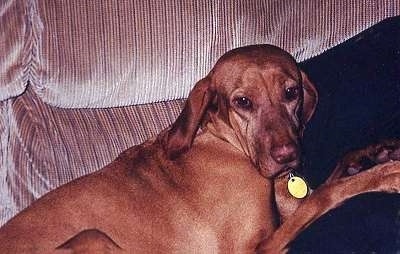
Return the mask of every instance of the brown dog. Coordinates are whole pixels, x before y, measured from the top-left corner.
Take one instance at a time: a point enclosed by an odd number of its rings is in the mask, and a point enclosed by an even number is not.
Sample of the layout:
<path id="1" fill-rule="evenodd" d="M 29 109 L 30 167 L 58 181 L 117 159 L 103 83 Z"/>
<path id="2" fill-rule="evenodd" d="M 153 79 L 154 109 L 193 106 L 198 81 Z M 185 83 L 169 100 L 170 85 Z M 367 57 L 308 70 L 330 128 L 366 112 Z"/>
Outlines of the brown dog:
<path id="1" fill-rule="evenodd" d="M 255 45 L 236 49 L 225 54 L 206 77 L 198 82 L 190 94 L 185 106 L 175 123 L 152 140 L 123 152 L 116 160 L 101 170 L 67 184 L 44 196 L 6 224 L 0 231 L 0 250 L 5 253 L 48 253 L 52 251 L 82 253 L 253 253 L 264 238 L 259 250 L 279 252 L 287 248 L 287 243 L 296 235 L 297 229 L 288 215 L 311 206 L 314 210 L 305 213 L 303 222 L 320 215 L 324 209 L 343 201 L 340 197 L 319 207 L 314 201 L 320 196 L 314 194 L 296 211 L 299 202 L 287 195 L 287 191 L 282 187 L 289 169 L 299 166 L 299 143 L 305 124 L 313 114 L 317 101 L 317 92 L 304 73 L 299 70 L 293 58 L 283 50 L 269 45 Z M 370 183 L 372 177 L 389 172 L 399 174 L 395 166 L 388 170 L 373 169 L 345 179 L 361 182 Z M 389 179 L 381 182 L 375 180 L 375 187 L 358 189 L 343 193 L 346 199 L 356 192 L 368 191 L 373 188 L 389 192 L 397 182 Z M 337 184 L 333 183 L 326 188 L 343 188 L 343 182 Z M 286 222 L 277 230 L 278 225 L 282 220 Z M 274 192 L 274 178 L 277 186 Z M 201 125 L 201 133 L 197 133 Z"/>

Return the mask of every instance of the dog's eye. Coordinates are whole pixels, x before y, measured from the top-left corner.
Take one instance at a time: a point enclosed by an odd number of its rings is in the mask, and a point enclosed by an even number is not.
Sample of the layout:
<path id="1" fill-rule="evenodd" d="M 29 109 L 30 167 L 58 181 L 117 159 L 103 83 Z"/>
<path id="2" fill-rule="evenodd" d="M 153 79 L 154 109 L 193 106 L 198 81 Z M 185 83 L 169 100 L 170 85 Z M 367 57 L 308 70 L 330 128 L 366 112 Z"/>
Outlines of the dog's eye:
<path id="1" fill-rule="evenodd" d="M 298 86 L 295 86 L 287 88 L 285 90 L 285 99 L 289 101 L 292 101 L 298 98 L 299 97 L 300 89 Z"/>
<path id="2" fill-rule="evenodd" d="M 246 109 L 250 109 L 252 107 L 252 103 L 251 100 L 246 97 L 239 97 L 234 99 L 234 103 L 241 108 Z"/>

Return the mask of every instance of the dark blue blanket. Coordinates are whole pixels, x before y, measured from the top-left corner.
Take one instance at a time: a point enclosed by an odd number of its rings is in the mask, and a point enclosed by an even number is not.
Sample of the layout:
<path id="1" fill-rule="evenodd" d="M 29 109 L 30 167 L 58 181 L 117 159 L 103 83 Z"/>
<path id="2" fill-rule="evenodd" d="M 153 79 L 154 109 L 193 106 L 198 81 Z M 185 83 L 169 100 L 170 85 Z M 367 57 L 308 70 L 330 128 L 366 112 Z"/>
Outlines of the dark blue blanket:
<path id="1" fill-rule="evenodd" d="M 396 137 L 400 138 L 400 17 L 394 17 L 386 20 L 316 57 L 301 63 L 301 67 L 309 76 L 316 86 L 319 93 L 319 104 L 315 115 L 306 129 L 304 141 L 304 173 L 313 187 L 319 186 L 330 173 L 339 159 L 348 151 L 357 148 L 376 142 L 384 138 Z M 400 250 L 400 196 L 392 194 L 366 194 L 355 198 L 322 218 L 315 223 L 295 241 L 291 253 L 370 253 L 374 251 L 378 253 L 395 253 Z"/>

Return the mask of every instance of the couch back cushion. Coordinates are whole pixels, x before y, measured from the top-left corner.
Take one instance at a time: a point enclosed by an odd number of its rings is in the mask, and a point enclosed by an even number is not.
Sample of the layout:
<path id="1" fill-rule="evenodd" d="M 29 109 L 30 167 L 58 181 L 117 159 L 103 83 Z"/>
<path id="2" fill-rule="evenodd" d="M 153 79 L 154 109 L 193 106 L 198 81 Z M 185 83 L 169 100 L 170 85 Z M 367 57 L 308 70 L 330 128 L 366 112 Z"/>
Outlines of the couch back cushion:
<path id="1" fill-rule="evenodd" d="M 1 40 L 5 40 L 0 57 L 0 64 L 6 68 L 0 68 L 0 101 L 21 93 L 29 80 L 34 90 L 45 102 L 55 106 L 73 108 L 88 108 L 111 107 L 146 103 L 186 97 L 195 82 L 204 76 L 223 53 L 233 48 L 249 44 L 266 43 L 278 45 L 293 54 L 297 60 L 305 60 L 324 51 L 383 19 L 400 13 L 400 6 L 397 0 L 374 1 L 366 0 L 327 1 L 223 0 L 186 1 L 176 0 L 165 1 L 149 0 L 138 1 L 124 0 L 119 1 L 107 0 L 76 1 L 62 0 L 13 0 L 3 4 L 0 21 L 4 26 L 0 27 Z"/>

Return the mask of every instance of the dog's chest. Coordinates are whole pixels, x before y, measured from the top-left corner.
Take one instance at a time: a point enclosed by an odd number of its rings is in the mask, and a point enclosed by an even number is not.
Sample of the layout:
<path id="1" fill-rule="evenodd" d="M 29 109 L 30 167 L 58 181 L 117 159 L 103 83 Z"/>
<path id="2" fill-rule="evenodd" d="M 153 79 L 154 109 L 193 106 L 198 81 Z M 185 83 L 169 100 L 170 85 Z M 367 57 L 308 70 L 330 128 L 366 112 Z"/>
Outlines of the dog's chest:
<path id="1" fill-rule="evenodd" d="M 215 183 L 207 187 L 206 185 L 201 186 L 189 195 L 183 198 L 182 204 L 170 212 L 171 230 L 174 234 L 170 240 L 175 249 L 179 254 L 181 249 L 190 248 L 186 251 L 180 253 L 190 253 L 194 250 L 198 253 L 253 253 L 256 246 L 263 238 L 275 229 L 273 210 L 269 197 L 270 193 L 270 186 L 264 184 L 260 186 L 256 186 L 246 183 L 246 179 L 242 179 L 242 182 L 225 179 L 225 184 L 219 183 Z M 214 181 L 220 181 L 215 178 Z"/>
<path id="2" fill-rule="evenodd" d="M 266 215 L 266 211 L 260 209 L 256 210 L 244 202 L 242 205 L 238 205 L 235 209 L 223 204 L 214 207 L 210 207 L 206 210 L 196 212 L 181 210 L 176 210 L 171 214 L 173 218 L 171 228 L 171 238 L 166 241 L 167 248 L 172 253 L 191 253 L 195 250 L 196 253 L 253 253 L 257 245 L 266 235 L 268 230 L 272 230 L 273 224 L 268 223 L 269 218 Z"/>

